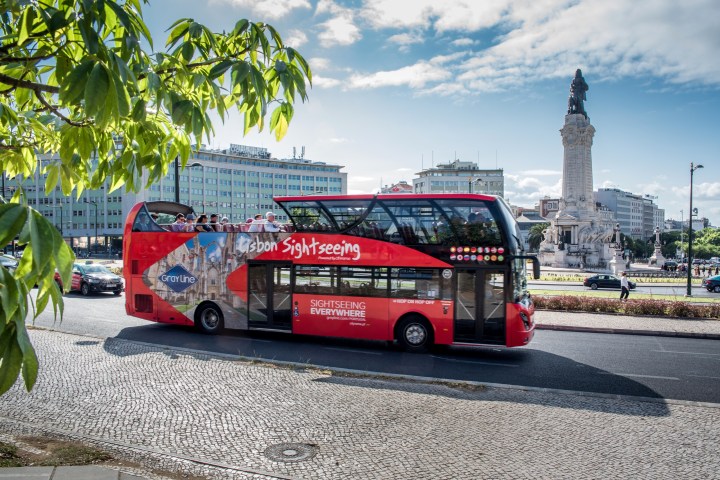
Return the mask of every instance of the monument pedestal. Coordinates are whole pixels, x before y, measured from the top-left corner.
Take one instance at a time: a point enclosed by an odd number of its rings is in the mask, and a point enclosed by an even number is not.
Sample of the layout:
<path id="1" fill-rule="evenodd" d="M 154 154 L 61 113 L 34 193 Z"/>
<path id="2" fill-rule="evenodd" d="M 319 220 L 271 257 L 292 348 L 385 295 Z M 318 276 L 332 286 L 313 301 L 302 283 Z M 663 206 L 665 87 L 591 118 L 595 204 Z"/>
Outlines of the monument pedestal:
<path id="1" fill-rule="evenodd" d="M 653 254 L 650 258 L 649 261 L 649 265 L 655 265 L 660 266 L 664 265 L 664 264 L 666 260 L 661 251 L 661 246 L 657 245 L 656 244 L 655 249 Z"/>
<path id="2" fill-rule="evenodd" d="M 613 258 L 610 260 L 609 265 L 610 269 L 613 274 L 618 274 L 626 269 L 626 265 L 624 260 L 622 257 L 622 250 L 616 249 Z"/>

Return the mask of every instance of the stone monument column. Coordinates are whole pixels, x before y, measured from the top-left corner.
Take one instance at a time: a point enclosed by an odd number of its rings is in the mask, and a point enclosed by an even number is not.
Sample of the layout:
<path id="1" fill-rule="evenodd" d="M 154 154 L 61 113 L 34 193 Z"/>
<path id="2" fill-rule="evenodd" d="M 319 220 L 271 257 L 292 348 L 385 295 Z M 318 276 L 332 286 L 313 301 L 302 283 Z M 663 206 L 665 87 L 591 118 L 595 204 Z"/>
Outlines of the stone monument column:
<path id="1" fill-rule="evenodd" d="M 595 129 L 585 115 L 579 114 L 570 114 L 565 116 L 565 125 L 560 131 L 564 148 L 563 173 L 562 195 L 560 205 L 560 211 L 576 216 L 581 212 L 595 212 L 593 188 L 592 156 L 591 151 Z"/>

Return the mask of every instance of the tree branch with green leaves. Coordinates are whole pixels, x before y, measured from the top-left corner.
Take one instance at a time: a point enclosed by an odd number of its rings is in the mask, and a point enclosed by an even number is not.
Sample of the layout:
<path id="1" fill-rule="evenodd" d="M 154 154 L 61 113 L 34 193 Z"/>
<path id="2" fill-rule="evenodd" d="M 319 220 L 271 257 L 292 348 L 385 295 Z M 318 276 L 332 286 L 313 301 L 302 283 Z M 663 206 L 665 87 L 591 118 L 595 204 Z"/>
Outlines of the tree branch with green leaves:
<path id="1" fill-rule="evenodd" d="M 209 114 L 215 112 L 224 121 L 233 109 L 244 117 L 244 134 L 253 129 L 264 130 L 266 116 L 270 114 L 269 130 L 282 139 L 293 117 L 295 101 L 306 101 L 313 75 L 302 54 L 284 44 L 278 32 L 268 24 L 241 19 L 229 33 L 216 33 L 191 19 L 179 19 L 170 26 L 164 52 L 145 51 L 143 44 L 153 48 L 153 41 L 141 13 L 146 0 L 0 0 L 0 165 L 7 177 L 22 180 L 45 174 L 45 196 L 59 188 L 65 197 L 110 184 L 109 192 L 121 188 L 136 192 L 162 179 L 177 156 L 184 168 L 194 146 L 211 140 L 214 130 Z M 69 284 L 74 255 L 57 230 L 38 212 L 29 206 L 22 187 L 0 205 L 0 247 L 16 239 L 25 249 L 14 275 L 0 266 L 0 395 L 9 389 L 21 374 L 26 388 L 31 389 L 37 377 L 38 363 L 24 324 L 29 315 L 35 318 L 51 303 L 56 315 L 62 316 L 62 296 L 53 278 L 57 269 L 65 286 Z M 28 293 L 36 283 L 39 287 L 35 298 Z"/>

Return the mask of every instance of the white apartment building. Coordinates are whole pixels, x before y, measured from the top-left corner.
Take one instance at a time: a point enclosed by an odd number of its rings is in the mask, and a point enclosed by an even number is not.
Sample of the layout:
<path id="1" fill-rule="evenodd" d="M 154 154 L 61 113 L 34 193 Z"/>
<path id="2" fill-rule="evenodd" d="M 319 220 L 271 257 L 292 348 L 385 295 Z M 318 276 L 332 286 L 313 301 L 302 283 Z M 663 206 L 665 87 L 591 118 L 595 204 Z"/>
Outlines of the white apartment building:
<path id="1" fill-rule="evenodd" d="M 480 193 L 504 196 L 504 178 L 503 169 L 480 169 L 476 163 L 455 160 L 446 164 L 439 164 L 434 167 L 423 170 L 416 174 L 419 178 L 413 179 L 414 193 Z"/>
<path id="2" fill-rule="evenodd" d="M 619 223 L 621 232 L 634 239 L 654 240 L 656 226 L 664 229 L 664 210 L 659 208 L 654 202 L 655 197 L 638 195 L 615 188 L 602 188 L 594 192 L 596 202 L 600 203 L 614 213 L 615 221 Z"/>

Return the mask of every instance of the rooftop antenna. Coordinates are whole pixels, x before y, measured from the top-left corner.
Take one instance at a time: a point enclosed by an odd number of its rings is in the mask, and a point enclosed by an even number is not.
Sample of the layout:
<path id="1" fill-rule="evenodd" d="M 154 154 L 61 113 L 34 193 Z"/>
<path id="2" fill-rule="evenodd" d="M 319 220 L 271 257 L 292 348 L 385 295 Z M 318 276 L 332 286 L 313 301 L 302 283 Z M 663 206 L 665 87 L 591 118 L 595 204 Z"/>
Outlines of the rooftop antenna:
<path id="1" fill-rule="evenodd" d="M 301 149 L 301 157 L 299 158 L 304 159 L 305 155 L 305 146 L 302 146 Z"/>
<path id="2" fill-rule="evenodd" d="M 293 157 L 291 158 L 296 159 L 296 147 L 293 147 Z"/>

